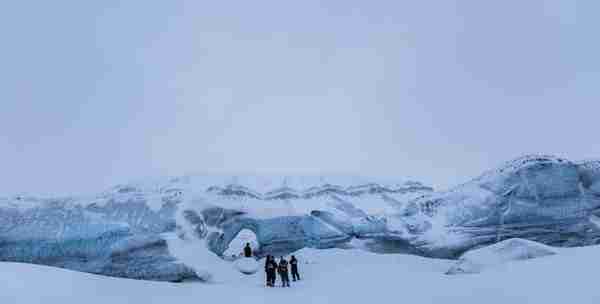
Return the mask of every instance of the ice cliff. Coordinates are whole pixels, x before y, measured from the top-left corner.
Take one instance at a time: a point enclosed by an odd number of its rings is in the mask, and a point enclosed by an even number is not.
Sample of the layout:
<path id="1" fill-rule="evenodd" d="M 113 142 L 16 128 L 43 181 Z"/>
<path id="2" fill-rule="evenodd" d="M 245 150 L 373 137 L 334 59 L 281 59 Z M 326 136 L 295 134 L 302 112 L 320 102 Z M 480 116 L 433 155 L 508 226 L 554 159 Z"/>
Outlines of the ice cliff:
<path id="1" fill-rule="evenodd" d="M 208 278 L 202 264 L 213 263 L 186 259 L 170 240 L 182 240 L 180 245 L 194 247 L 191 257 L 222 256 L 239 232 L 245 229 L 255 232 L 259 247 L 256 254 L 286 254 L 305 247 L 326 248 L 351 246 L 354 240 L 370 241 L 370 248 L 393 252 L 396 247 L 420 255 L 456 258 L 466 251 L 513 238 L 527 239 L 554 246 L 578 246 L 599 243 L 600 231 L 597 225 L 600 202 L 600 162 L 592 161 L 577 163 L 551 156 L 536 155 L 519 158 L 449 191 L 437 192 L 416 182 L 394 183 L 379 180 L 349 177 L 320 177 L 192 176 L 121 185 L 95 196 L 45 199 L 23 196 L 0 199 L 0 260 L 35 263 L 112 276 L 150 280 L 173 281 Z"/>
<path id="2" fill-rule="evenodd" d="M 173 235 L 184 241 L 183 245 L 192 243 L 194 250 L 207 252 L 191 253 L 195 256 L 221 255 L 241 228 L 249 228 L 258 234 L 262 252 L 285 253 L 305 247 L 326 248 L 347 241 L 350 237 L 310 215 L 311 207 L 327 206 L 331 195 L 336 194 L 369 204 L 369 200 L 381 194 L 400 195 L 432 190 L 415 182 L 396 185 L 343 177 L 307 177 L 297 178 L 244 176 L 240 177 L 188 176 L 172 179 L 156 180 L 117 186 L 97 195 L 82 197 L 46 198 L 24 195 L 0 198 L 0 260 L 48 265 L 97 274 L 137 279 L 165 281 L 178 281 L 210 278 L 200 264 L 182 261 L 170 241 Z"/>
<path id="3" fill-rule="evenodd" d="M 598 244 L 600 237 L 600 230 L 595 221 L 600 205 L 600 167 L 597 161 L 582 162 L 578 163 L 552 156 L 534 155 L 520 158 L 507 163 L 498 169 L 492 170 L 473 180 L 449 191 L 427 195 L 412 202 L 415 212 L 402 220 L 415 223 L 423 229 L 413 234 L 414 238 L 409 241 L 425 254 L 448 257 L 454 257 L 467 250 L 511 238 L 521 238 L 536 241 L 548 245 L 565 247 Z"/>
<path id="4" fill-rule="evenodd" d="M 360 199 L 333 193 L 320 203 L 307 200 L 302 204 L 309 220 L 300 225 L 290 223 L 278 226 L 271 221 L 256 220 L 256 216 L 239 215 L 232 221 L 233 225 L 224 225 L 223 233 L 212 239 L 213 252 L 221 252 L 224 245 L 241 229 L 247 228 L 256 231 L 260 245 L 270 251 L 280 248 L 287 250 L 295 246 L 323 248 L 338 246 L 349 239 L 368 239 L 382 247 L 405 247 L 407 252 L 433 257 L 456 258 L 466 251 L 512 238 L 522 238 L 554 246 L 565 247 L 590 245 L 600 243 L 599 217 L 600 209 L 600 161 L 573 162 L 553 156 L 534 155 L 518 158 L 471 181 L 445 192 L 420 191 L 392 193 L 388 192 L 366 195 Z M 263 236 L 263 231 L 281 231 L 282 226 L 303 228 L 286 230 L 277 233 L 276 238 Z M 277 221 L 291 221 L 291 218 L 277 217 Z"/>

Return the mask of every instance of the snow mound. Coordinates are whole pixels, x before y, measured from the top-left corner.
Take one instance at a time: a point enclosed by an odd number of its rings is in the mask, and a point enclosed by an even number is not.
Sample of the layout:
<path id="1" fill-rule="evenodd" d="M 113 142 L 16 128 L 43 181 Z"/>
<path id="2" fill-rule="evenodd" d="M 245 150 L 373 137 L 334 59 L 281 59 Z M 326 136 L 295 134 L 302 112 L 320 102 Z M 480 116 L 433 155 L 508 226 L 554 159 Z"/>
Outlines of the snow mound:
<path id="1" fill-rule="evenodd" d="M 487 268 L 513 261 L 518 261 L 532 259 L 556 254 L 557 250 L 555 248 L 541 244 L 536 242 L 523 239 L 514 238 L 497 243 L 493 245 L 473 250 L 467 252 L 460 257 L 459 261 L 448 270 L 446 274 L 454 274 L 479 273 Z"/>
<path id="2" fill-rule="evenodd" d="M 259 264 L 255 259 L 251 258 L 244 257 L 244 258 L 237 259 L 234 263 L 235 268 L 239 271 L 244 274 L 249 275 L 256 273 L 259 269 Z"/>

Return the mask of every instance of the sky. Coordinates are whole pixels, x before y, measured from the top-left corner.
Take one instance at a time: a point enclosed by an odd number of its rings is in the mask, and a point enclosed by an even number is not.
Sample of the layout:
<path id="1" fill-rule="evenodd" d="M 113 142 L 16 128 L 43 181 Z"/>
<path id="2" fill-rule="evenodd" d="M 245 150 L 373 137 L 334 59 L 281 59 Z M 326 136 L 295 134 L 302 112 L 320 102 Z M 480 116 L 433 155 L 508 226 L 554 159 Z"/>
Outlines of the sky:
<path id="1" fill-rule="evenodd" d="M 600 157 L 600 141 L 595 138 L 600 107 L 600 41 L 597 37 L 599 2 L 594 0 L 466 1 L 357 1 L 351 0 L 311 1 L 23 1 L 4 3 L 0 18 L 0 194 L 24 193 L 62 194 L 96 192 L 119 183 L 151 177 L 190 174 L 333 174 L 372 175 L 418 180 L 442 190 L 466 181 L 506 161 L 530 153 L 553 154 L 575 160 Z"/>

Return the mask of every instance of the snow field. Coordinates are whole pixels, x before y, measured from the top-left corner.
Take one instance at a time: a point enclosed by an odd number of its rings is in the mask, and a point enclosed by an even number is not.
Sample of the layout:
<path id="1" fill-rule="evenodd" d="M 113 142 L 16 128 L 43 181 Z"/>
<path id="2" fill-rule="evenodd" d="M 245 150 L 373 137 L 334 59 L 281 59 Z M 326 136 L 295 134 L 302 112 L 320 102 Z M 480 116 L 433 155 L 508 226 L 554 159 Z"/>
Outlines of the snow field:
<path id="1" fill-rule="evenodd" d="M 600 254 L 600 246 L 565 249 L 555 255 L 523 261 L 513 261 L 488 269 L 482 273 L 456 276 L 443 275 L 455 261 L 425 258 L 411 255 L 380 255 L 354 249 L 350 250 L 335 249 L 319 250 L 304 249 L 296 253 L 300 263 L 299 268 L 303 281 L 292 282 L 292 288 L 265 288 L 263 267 L 254 275 L 244 275 L 236 271 L 229 272 L 214 283 L 195 282 L 176 284 L 111 278 L 36 265 L 12 263 L 0 263 L 0 302 L 5 303 L 84 303 L 88 304 L 153 303 L 243 303 L 247 304 L 270 303 L 348 303 L 462 303 L 512 304 L 525 303 L 600 303 L 600 291 L 597 287 L 597 258 Z M 234 267 L 227 263 L 215 267 Z"/>

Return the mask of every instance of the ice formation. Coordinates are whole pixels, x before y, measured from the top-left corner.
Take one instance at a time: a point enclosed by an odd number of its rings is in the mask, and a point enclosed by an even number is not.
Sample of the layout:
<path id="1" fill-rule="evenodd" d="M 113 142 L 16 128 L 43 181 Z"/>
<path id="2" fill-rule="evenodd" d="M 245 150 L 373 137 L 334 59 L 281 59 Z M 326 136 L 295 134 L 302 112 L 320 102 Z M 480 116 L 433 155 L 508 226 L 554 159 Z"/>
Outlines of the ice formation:
<path id="1" fill-rule="evenodd" d="M 576 163 L 556 157 L 535 155 L 522 157 L 508 163 L 450 191 L 427 195 L 413 202 L 418 210 L 415 214 L 405 218 L 425 227 L 422 231 L 414 234 L 415 239 L 409 241 L 425 254 L 449 257 L 454 257 L 467 250 L 511 238 L 523 238 L 555 246 L 567 247 L 597 244 L 600 238 L 600 231 L 593 220 L 600 209 L 600 192 L 598 186 L 600 179 L 598 162 L 588 162 Z"/>
<path id="2" fill-rule="evenodd" d="M 351 246 L 353 240 L 364 240 L 373 250 L 397 252 L 398 248 L 420 255 L 456 258 L 468 250 L 514 238 L 527 239 L 554 246 L 579 246 L 599 243 L 598 212 L 600 205 L 600 162 L 592 161 L 577 163 L 551 156 L 527 156 L 508 163 L 450 191 L 439 192 L 415 182 L 397 183 L 350 177 L 321 177 L 191 176 L 118 186 L 96 196 L 75 198 L 45 199 L 23 196 L 0 199 L 0 260 L 35 263 L 106 275 L 141 279 L 175 281 L 210 278 L 210 270 L 203 267 L 203 258 L 223 256 L 231 242 L 244 229 L 252 231 L 256 236 L 258 258 L 267 254 L 284 255 L 305 247 L 324 248 Z M 180 246 L 196 250 L 187 253 Z M 174 239 L 181 241 L 176 249 Z"/>
<path id="3" fill-rule="evenodd" d="M 210 280 L 212 275 L 202 263 L 215 264 L 212 258 L 222 255 L 241 229 L 248 227 L 259 236 L 259 254 L 266 252 L 283 254 L 305 247 L 332 247 L 350 237 L 309 214 L 313 207 L 328 206 L 331 194 L 336 193 L 359 201 L 385 193 L 403 195 L 431 189 L 417 183 L 401 184 L 365 183 L 354 178 L 287 178 L 187 176 L 165 180 L 120 185 L 98 195 L 87 197 L 45 198 L 22 195 L 0 199 L 0 260 L 48 265 L 97 274 L 137 279 L 168 281 L 179 281 L 195 279 Z M 299 196 L 294 199 L 290 198 L 291 192 Z M 274 184 L 285 185 L 278 188 Z"/>

